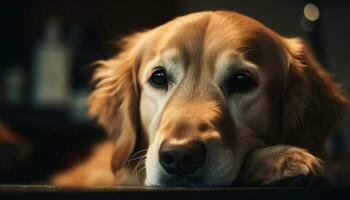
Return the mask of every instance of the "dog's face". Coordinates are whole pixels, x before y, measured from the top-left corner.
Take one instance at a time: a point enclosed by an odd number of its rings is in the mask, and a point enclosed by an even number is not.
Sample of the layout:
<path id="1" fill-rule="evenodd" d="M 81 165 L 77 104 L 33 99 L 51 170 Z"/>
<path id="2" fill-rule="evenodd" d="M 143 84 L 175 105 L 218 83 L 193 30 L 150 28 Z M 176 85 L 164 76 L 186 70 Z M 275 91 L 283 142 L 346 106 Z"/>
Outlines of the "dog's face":
<path id="1" fill-rule="evenodd" d="M 108 131 L 118 136 L 114 158 L 114 168 L 120 168 L 137 148 L 137 140 L 145 139 L 148 145 L 145 159 L 146 185 L 159 186 L 185 185 L 190 186 L 215 186 L 232 184 L 236 179 L 245 155 L 254 148 L 260 145 L 269 145 L 279 143 L 287 123 L 293 123 L 282 119 L 285 111 L 292 108 L 284 108 L 288 77 L 293 56 L 291 52 L 299 47 L 296 42 L 292 45 L 292 40 L 284 39 L 254 20 L 235 13 L 223 12 L 202 12 L 181 17 L 152 30 L 135 35 L 127 39 L 125 51 L 115 58 L 108 61 L 101 62 L 103 66 L 96 71 L 97 88 L 90 98 L 90 113 L 98 118 Z"/>
<path id="2" fill-rule="evenodd" d="M 208 13 L 192 15 L 180 18 L 172 23 L 167 24 L 151 33 L 148 40 L 151 46 L 144 50 L 144 55 L 138 75 L 138 80 L 140 87 L 140 110 L 142 126 L 148 136 L 149 146 L 146 161 L 146 185 L 172 185 L 177 184 L 200 185 L 222 185 L 232 183 L 236 176 L 246 150 L 251 147 L 247 140 L 253 137 L 269 135 L 271 131 L 277 133 L 279 126 L 278 112 L 284 77 L 283 69 L 287 68 L 284 56 L 278 46 L 273 46 L 273 41 L 258 24 L 242 29 L 245 22 L 237 22 L 238 19 L 215 17 Z M 270 39 L 272 44 L 267 46 L 263 43 Z"/>

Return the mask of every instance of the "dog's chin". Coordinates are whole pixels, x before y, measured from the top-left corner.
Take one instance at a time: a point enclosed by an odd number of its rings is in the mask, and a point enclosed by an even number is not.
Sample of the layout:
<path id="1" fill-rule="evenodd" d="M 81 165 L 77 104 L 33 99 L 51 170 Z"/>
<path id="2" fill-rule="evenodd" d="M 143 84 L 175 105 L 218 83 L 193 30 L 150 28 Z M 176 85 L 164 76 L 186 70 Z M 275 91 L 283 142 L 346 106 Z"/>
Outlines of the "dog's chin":
<path id="1" fill-rule="evenodd" d="M 170 175 L 164 175 L 160 177 L 158 182 L 156 185 L 156 186 L 165 187 L 201 187 L 205 186 L 204 183 L 205 183 L 202 176 L 188 176 Z"/>
<path id="2" fill-rule="evenodd" d="M 234 179 L 228 179 L 215 182 L 208 180 L 203 176 L 199 175 L 193 176 L 194 175 L 189 176 L 169 175 L 161 175 L 158 180 L 158 181 L 153 183 L 146 180 L 145 183 L 146 186 L 159 187 L 222 187 L 229 186 L 233 185 L 234 181 Z"/>

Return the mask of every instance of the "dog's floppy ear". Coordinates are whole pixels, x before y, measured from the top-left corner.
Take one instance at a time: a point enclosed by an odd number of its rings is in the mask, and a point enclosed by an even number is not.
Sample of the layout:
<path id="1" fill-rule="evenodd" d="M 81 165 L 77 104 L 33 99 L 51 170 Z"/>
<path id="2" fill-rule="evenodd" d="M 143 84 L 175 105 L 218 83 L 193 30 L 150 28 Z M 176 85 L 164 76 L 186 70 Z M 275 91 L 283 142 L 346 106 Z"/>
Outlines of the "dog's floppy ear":
<path id="1" fill-rule="evenodd" d="M 284 39 L 286 44 L 288 61 L 289 61 L 284 100 L 283 123 L 283 132 L 285 143 L 287 144 L 300 146 L 306 148 L 316 155 L 322 156 L 325 142 L 328 136 L 332 134 L 340 124 L 347 108 L 349 104 L 347 99 L 344 94 L 339 85 L 334 82 L 331 77 L 321 66 L 316 60 L 305 42 L 297 38 L 291 39 Z"/>
<path id="2" fill-rule="evenodd" d="M 122 52 L 115 57 L 109 60 L 96 62 L 97 66 L 98 66 L 93 75 L 93 82 L 95 83 L 95 87 L 88 100 L 89 108 L 89 115 L 97 119 L 98 123 L 102 125 L 109 135 L 116 141 L 115 148 L 112 159 L 112 169 L 115 171 L 122 168 L 135 148 L 139 125 L 139 119 L 138 92 L 136 74 L 140 47 L 139 46 L 143 33 L 139 33 L 126 38 L 123 41 Z"/>

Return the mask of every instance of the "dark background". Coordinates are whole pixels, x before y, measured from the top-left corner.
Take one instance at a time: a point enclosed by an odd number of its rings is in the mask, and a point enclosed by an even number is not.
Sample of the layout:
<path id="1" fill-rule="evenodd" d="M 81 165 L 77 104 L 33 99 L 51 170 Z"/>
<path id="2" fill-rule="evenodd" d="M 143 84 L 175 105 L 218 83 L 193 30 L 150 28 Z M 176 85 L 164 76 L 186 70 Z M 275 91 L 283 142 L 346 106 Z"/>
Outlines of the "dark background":
<path id="1" fill-rule="evenodd" d="M 311 45 L 318 58 L 327 70 L 334 74 L 334 78 L 341 83 L 346 90 L 350 91 L 349 81 L 350 69 L 348 61 L 350 54 L 350 1 L 334 1 L 320 0 L 316 1 L 258 0 L 194 0 L 190 1 L 182 0 L 173 1 L 109 0 L 90 1 L 78 0 L 11 0 L 0 1 L 0 122 L 7 127 L 6 132 L 11 134 L 12 140 L 0 135 L 0 182 L 7 183 L 25 183 L 42 181 L 51 174 L 81 159 L 81 157 L 89 152 L 89 147 L 104 138 L 104 133 L 95 123 L 81 116 L 72 114 L 72 105 L 68 104 L 52 106 L 34 106 L 32 101 L 34 76 L 33 69 L 33 55 L 36 47 L 43 36 L 44 26 L 48 19 L 54 17 L 59 21 L 62 27 L 61 35 L 73 52 L 70 87 L 72 94 L 72 101 L 79 94 L 84 97 L 89 93 L 89 82 L 92 70 L 88 65 L 95 60 L 109 58 L 118 50 L 114 42 L 119 38 L 136 31 L 157 26 L 179 15 L 183 15 L 191 12 L 205 10 L 233 10 L 257 19 L 275 31 L 285 36 L 300 36 L 307 40 Z M 329 151 L 336 156 L 350 149 L 350 124 L 348 119 L 337 136 L 329 142 Z M 15 68 L 22 72 L 24 84 L 19 88 L 21 95 L 19 100 L 12 102 L 7 96 L 10 90 L 5 83 L 9 73 Z M 320 16 L 316 21 L 305 20 L 304 8 L 307 3 L 313 3 L 319 8 Z M 306 28 L 301 25 L 302 21 L 307 24 Z"/>

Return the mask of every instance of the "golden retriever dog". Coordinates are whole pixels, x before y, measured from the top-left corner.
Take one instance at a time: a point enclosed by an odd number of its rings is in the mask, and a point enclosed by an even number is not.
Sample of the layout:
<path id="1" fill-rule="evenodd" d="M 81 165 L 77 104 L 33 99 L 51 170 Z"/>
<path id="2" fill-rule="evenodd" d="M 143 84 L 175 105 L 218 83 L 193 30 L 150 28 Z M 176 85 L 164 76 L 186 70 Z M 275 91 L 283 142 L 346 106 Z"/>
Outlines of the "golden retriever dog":
<path id="1" fill-rule="evenodd" d="M 180 17 L 156 28 L 126 37 L 121 42 L 122 51 L 112 59 L 97 62 L 98 66 L 93 77 L 95 88 L 89 98 L 89 114 L 101 124 L 109 134 L 112 142 L 102 144 L 91 158 L 68 173 L 55 177 L 54 182 L 58 184 L 93 185 L 104 184 L 109 185 L 184 186 L 197 187 L 230 185 L 239 179 L 245 184 L 264 184 L 288 177 L 304 174 L 312 174 L 319 175 L 322 171 L 325 141 L 336 129 L 344 115 L 348 102 L 340 88 L 315 59 L 307 44 L 299 38 L 289 38 L 283 37 L 253 19 L 234 12 L 221 11 L 195 13 Z"/>

